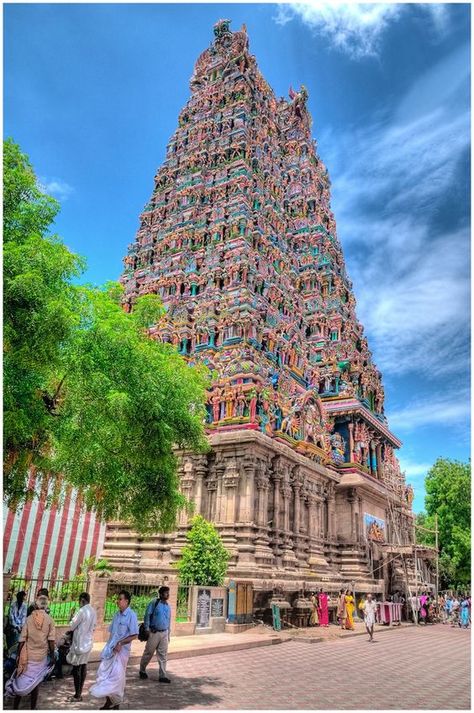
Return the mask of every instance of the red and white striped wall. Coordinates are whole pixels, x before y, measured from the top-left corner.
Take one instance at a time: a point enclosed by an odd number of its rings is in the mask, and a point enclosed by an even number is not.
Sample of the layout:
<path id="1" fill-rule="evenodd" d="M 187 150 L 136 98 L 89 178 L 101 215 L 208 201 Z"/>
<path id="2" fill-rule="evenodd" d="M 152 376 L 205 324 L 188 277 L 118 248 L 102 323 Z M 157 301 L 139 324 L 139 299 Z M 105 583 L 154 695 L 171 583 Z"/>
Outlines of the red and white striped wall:
<path id="1" fill-rule="evenodd" d="M 3 519 L 4 525 L 3 558 L 3 571 L 30 578 L 47 578 L 51 576 L 68 579 L 77 574 L 84 559 L 101 554 L 105 537 L 105 523 L 101 523 L 93 513 L 85 510 L 76 491 L 66 487 L 64 500 L 60 506 L 47 508 L 43 498 L 35 499 L 27 503 L 15 513 L 11 511 L 4 505 Z M 34 487 L 34 475 L 30 481 L 30 487 Z"/>

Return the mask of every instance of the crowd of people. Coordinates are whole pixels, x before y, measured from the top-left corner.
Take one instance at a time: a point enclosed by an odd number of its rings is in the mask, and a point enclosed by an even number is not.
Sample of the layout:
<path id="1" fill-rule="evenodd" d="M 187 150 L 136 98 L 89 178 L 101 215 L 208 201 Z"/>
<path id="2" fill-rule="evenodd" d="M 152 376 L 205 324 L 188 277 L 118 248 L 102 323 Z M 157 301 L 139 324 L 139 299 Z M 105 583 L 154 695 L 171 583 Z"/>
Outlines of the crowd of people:
<path id="1" fill-rule="evenodd" d="M 469 592 L 459 593 L 446 592 L 440 594 L 438 604 L 442 624 L 449 624 L 453 627 L 469 628 L 471 621 L 471 597 Z"/>
<path id="2" fill-rule="evenodd" d="M 6 654 L 4 665 L 4 690 L 7 697 L 13 698 L 13 708 L 18 710 L 22 698 L 29 695 L 32 710 L 37 708 L 40 684 L 54 675 L 62 678 L 62 666 L 65 662 L 71 665 L 75 692 L 70 697 L 71 702 L 81 702 L 87 671 L 87 665 L 93 646 L 93 638 L 96 625 L 96 613 L 90 602 L 90 596 L 86 591 L 79 595 L 79 608 L 72 618 L 64 635 L 57 639 L 55 625 L 49 611 L 48 590 L 39 589 L 34 604 L 27 608 L 25 602 L 26 592 L 19 592 L 10 608 L 4 639 Z M 147 607 L 143 624 L 139 628 L 137 616 L 131 607 L 131 595 L 126 589 L 119 592 L 117 600 L 118 610 L 115 614 L 109 627 L 109 638 L 102 651 L 95 681 L 87 693 L 94 699 L 106 699 L 100 709 L 118 709 L 124 697 L 127 666 L 133 640 L 138 638 L 146 643 L 140 663 L 139 674 L 140 679 L 148 679 L 146 668 L 155 652 L 159 666 L 159 682 L 170 683 L 166 670 L 168 646 L 171 627 L 171 608 L 168 602 L 170 592 L 169 587 L 164 586 L 159 589 L 159 596 L 151 601 Z"/>
<path id="3" fill-rule="evenodd" d="M 4 668 L 5 694 L 13 699 L 13 708 L 18 710 L 22 697 L 31 695 L 31 709 L 36 709 L 40 684 L 53 675 L 61 678 L 63 663 L 71 664 L 74 688 L 70 701 L 81 702 L 89 657 L 93 647 L 96 613 L 90 602 L 90 596 L 86 591 L 79 595 L 79 610 L 74 613 L 65 633 L 57 641 L 55 625 L 49 611 L 48 589 L 39 589 L 34 603 L 27 607 L 25 591 L 19 591 L 10 607 L 4 638 L 5 657 Z M 118 594 L 117 603 L 118 608 L 109 627 L 109 638 L 101 654 L 95 681 L 87 693 L 95 699 L 106 699 L 100 709 L 118 709 L 124 697 L 127 666 L 131 650 L 131 642 L 135 639 L 146 642 L 139 668 L 139 679 L 148 679 L 146 668 L 155 653 L 159 667 L 159 682 L 170 683 L 166 670 L 168 646 L 171 628 L 171 608 L 168 601 L 170 592 L 169 587 L 164 586 L 159 589 L 158 596 L 148 604 L 143 622 L 139 628 L 137 616 L 131 607 L 131 594 L 124 589 Z M 439 622 L 455 627 L 468 628 L 470 624 L 471 608 L 470 594 L 446 592 L 439 595 L 438 602 L 426 591 L 406 602 L 400 592 L 395 592 L 389 599 L 393 602 L 407 606 L 407 619 L 414 611 L 420 623 L 427 624 Z M 354 630 L 355 596 L 351 589 L 341 589 L 337 598 L 336 611 L 339 626 L 345 630 Z M 330 596 L 321 589 L 310 596 L 312 607 L 310 626 L 329 627 Z M 371 643 L 373 639 L 378 603 L 370 592 L 358 604 Z"/>

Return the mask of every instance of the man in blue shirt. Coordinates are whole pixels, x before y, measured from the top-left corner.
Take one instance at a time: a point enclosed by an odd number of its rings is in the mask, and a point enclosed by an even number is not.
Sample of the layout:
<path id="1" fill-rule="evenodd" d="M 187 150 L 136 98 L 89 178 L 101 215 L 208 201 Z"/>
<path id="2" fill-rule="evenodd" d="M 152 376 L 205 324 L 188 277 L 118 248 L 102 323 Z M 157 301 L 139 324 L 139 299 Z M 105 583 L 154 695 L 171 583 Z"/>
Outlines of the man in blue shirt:
<path id="1" fill-rule="evenodd" d="M 126 670 L 131 648 L 131 641 L 138 637 L 138 622 L 136 614 L 130 607 L 131 595 L 128 591 L 123 590 L 119 593 L 117 602 L 119 610 L 113 617 L 109 630 L 110 634 L 109 639 L 101 654 L 101 661 L 97 673 L 96 681 L 89 690 L 89 694 L 95 698 L 106 697 L 106 702 L 100 709 L 119 709 L 119 705 L 123 701 L 126 679 Z"/>
<path id="2" fill-rule="evenodd" d="M 168 645 L 170 637 L 171 617 L 171 608 L 168 602 L 170 592 L 169 587 L 163 586 L 159 588 L 159 598 L 150 602 L 146 610 L 144 622 L 147 631 L 149 635 L 140 663 L 139 675 L 141 679 L 148 679 L 146 668 L 152 657 L 155 652 L 159 666 L 159 681 L 165 683 L 170 683 L 170 679 L 166 676 L 166 668 Z"/>

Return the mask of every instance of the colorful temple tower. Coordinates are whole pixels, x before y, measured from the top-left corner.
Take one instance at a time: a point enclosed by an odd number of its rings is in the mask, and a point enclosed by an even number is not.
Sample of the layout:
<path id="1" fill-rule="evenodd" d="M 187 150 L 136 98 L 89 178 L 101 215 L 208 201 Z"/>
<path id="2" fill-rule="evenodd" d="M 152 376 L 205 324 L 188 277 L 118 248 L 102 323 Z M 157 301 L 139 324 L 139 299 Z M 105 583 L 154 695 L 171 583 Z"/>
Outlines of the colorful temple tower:
<path id="1" fill-rule="evenodd" d="M 207 455 L 180 454 L 181 487 L 203 515 L 215 522 L 232 554 L 231 571 L 263 589 L 276 579 L 285 587 L 308 580 L 332 588 L 354 579 L 377 592 L 393 583 L 402 570 L 388 572 L 387 554 L 412 542 L 412 490 L 406 487 L 394 450 L 402 444 L 388 429 L 380 371 L 376 368 L 355 311 L 355 302 L 330 206 L 330 180 L 312 139 L 305 87 L 289 92 L 289 100 L 276 98 L 249 51 L 246 28 L 232 32 L 226 19 L 215 24 L 213 43 L 198 58 L 190 81 L 191 97 L 178 117 L 178 126 L 168 145 L 166 159 L 156 174 L 153 192 L 140 218 L 140 227 L 124 261 L 125 309 L 130 310 L 138 294 L 155 293 L 161 297 L 167 312 L 150 336 L 173 344 L 192 363 L 203 361 L 216 375 L 207 403 L 207 429 L 213 450 Z M 109 523 L 104 552 L 123 572 L 171 572 L 184 538 L 187 517 L 183 514 L 178 533 L 140 541 L 124 524 Z"/>

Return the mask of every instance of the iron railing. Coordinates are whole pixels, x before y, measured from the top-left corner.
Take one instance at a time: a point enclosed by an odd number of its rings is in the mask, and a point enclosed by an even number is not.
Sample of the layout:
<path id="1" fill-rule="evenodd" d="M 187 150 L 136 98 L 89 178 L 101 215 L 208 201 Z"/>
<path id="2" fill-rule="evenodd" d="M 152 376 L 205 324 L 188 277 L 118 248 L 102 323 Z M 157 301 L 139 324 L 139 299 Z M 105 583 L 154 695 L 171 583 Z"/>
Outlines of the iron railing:
<path id="1" fill-rule="evenodd" d="M 44 588 L 48 590 L 49 602 L 49 612 L 56 625 L 63 626 L 68 624 L 79 607 L 79 595 L 83 592 L 88 590 L 89 583 L 88 578 L 79 576 L 72 579 L 56 578 L 39 578 L 13 577 L 10 581 L 10 585 L 4 609 L 4 616 L 8 615 L 11 603 L 15 601 L 17 592 L 26 591 L 25 603 L 29 606 L 34 603 L 39 589 Z"/>
<path id="2" fill-rule="evenodd" d="M 135 584 L 113 581 L 109 581 L 105 606 L 104 619 L 104 623 L 109 623 L 118 610 L 117 603 L 118 594 L 122 590 L 128 591 L 132 596 L 131 603 L 131 607 L 137 615 L 139 621 L 143 621 L 146 609 L 149 603 L 158 597 L 158 591 L 162 584 Z M 190 586 L 178 585 L 177 606 L 173 614 L 177 622 L 185 622 L 190 621 L 191 615 L 191 590 Z"/>

